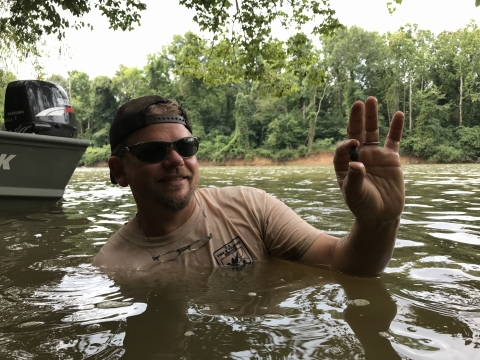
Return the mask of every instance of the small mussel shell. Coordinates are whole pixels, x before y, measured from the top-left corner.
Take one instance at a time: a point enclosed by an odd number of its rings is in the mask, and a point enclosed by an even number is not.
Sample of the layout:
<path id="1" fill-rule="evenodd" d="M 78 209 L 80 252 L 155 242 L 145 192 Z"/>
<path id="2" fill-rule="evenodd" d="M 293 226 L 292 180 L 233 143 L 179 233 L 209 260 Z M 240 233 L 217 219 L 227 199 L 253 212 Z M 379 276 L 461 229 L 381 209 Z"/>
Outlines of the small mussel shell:
<path id="1" fill-rule="evenodd" d="M 347 304 L 357 306 L 366 306 L 370 304 L 370 302 L 368 300 L 364 299 L 356 299 L 352 300 L 348 300 L 347 303 Z"/>
<path id="2" fill-rule="evenodd" d="M 32 321 L 23 323 L 17 325 L 18 328 L 24 328 L 35 327 L 40 326 L 45 324 L 44 322 L 40 321 Z"/>
<path id="3" fill-rule="evenodd" d="M 130 306 L 134 303 L 131 302 L 117 301 L 106 301 L 96 305 L 96 307 L 101 309 L 116 308 Z"/>
<path id="4" fill-rule="evenodd" d="M 351 161 L 359 162 L 359 156 L 358 147 L 354 146 L 351 146 L 349 150 L 349 157 Z"/>
<path id="5" fill-rule="evenodd" d="M 279 314 L 271 313 L 267 313 L 269 314 L 263 314 L 264 318 L 269 319 L 282 319 L 283 317 L 283 315 Z"/>

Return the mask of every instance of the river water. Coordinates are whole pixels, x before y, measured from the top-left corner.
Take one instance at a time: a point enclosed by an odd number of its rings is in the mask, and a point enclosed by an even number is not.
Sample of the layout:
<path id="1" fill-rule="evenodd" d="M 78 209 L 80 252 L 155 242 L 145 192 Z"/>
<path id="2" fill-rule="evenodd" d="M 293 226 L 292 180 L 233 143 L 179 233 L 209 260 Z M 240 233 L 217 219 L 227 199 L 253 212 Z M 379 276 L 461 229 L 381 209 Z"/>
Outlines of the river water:
<path id="1" fill-rule="evenodd" d="M 406 204 L 392 261 L 381 278 L 365 279 L 342 275 L 327 270 L 276 260 L 256 263 L 253 268 L 236 271 L 221 269 L 186 269 L 180 273 L 147 274 L 132 272 L 117 274 L 103 272 L 91 266 L 91 259 L 108 237 L 135 213 L 134 202 L 128 190 L 110 184 L 107 169 L 77 169 L 67 187 L 63 201 L 54 206 L 25 210 L 1 210 L 0 222 L 0 359 L 213 359 L 217 358 L 244 359 L 480 359 L 480 168 L 476 165 L 405 165 L 404 169 L 406 185 Z M 344 204 L 331 167 L 201 167 L 201 186 L 249 185 L 261 188 L 281 199 L 311 224 L 335 236 L 344 236 L 352 223 L 352 216 Z"/>

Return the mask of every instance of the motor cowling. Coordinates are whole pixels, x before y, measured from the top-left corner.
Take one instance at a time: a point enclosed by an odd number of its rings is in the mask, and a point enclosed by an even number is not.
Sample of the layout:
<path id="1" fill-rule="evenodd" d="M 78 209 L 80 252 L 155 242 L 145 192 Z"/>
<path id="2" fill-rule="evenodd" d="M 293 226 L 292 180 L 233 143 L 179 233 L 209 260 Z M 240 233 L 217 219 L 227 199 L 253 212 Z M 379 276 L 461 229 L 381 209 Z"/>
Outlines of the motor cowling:
<path id="1" fill-rule="evenodd" d="M 59 85 L 51 82 L 36 80 L 21 80 L 9 83 L 6 89 L 4 110 L 5 130 L 14 132 L 29 133 L 63 137 L 76 137 L 76 121 L 74 112 L 67 94 L 63 88 Z"/>

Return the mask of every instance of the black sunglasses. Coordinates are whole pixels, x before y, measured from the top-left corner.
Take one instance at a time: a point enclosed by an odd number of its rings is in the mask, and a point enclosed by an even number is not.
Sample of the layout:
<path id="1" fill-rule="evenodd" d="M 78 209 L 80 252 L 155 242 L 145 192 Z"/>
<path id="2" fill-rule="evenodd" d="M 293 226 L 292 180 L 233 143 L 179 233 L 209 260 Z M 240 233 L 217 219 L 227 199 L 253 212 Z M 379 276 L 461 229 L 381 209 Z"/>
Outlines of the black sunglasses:
<path id="1" fill-rule="evenodd" d="M 184 159 L 193 157 L 198 152 L 199 142 L 196 137 L 183 137 L 172 142 L 160 141 L 152 141 L 140 143 L 124 148 L 119 152 L 119 155 L 123 153 L 130 153 L 142 162 L 155 163 L 162 161 L 165 157 L 170 149 L 172 148 Z"/>

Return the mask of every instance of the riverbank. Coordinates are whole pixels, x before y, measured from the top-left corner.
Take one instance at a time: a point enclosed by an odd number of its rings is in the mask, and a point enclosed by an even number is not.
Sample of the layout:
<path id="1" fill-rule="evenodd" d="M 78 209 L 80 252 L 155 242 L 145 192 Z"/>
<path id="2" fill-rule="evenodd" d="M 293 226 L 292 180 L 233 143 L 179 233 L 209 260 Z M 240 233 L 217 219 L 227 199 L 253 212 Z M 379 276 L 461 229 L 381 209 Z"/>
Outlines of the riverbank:
<path id="1" fill-rule="evenodd" d="M 221 163 L 217 163 L 205 161 L 199 161 L 199 166 L 310 166 L 333 165 L 334 152 L 322 152 L 320 153 L 314 154 L 307 157 L 303 157 L 291 160 L 281 161 L 276 161 L 266 158 L 255 158 L 251 160 L 236 159 L 228 160 Z M 401 165 L 412 164 L 425 164 L 429 162 L 425 159 L 406 156 L 400 158 Z"/>
<path id="2" fill-rule="evenodd" d="M 250 160 L 240 159 L 232 159 L 222 162 L 202 161 L 198 160 L 199 166 L 318 166 L 333 165 L 333 160 L 334 152 L 321 152 L 312 155 L 291 160 L 280 161 L 276 161 L 266 158 L 254 158 Z M 401 156 L 400 161 L 402 165 L 413 164 L 425 164 L 429 162 L 425 159 L 408 156 Z M 90 167 L 108 167 L 107 162 L 100 162 Z"/>

